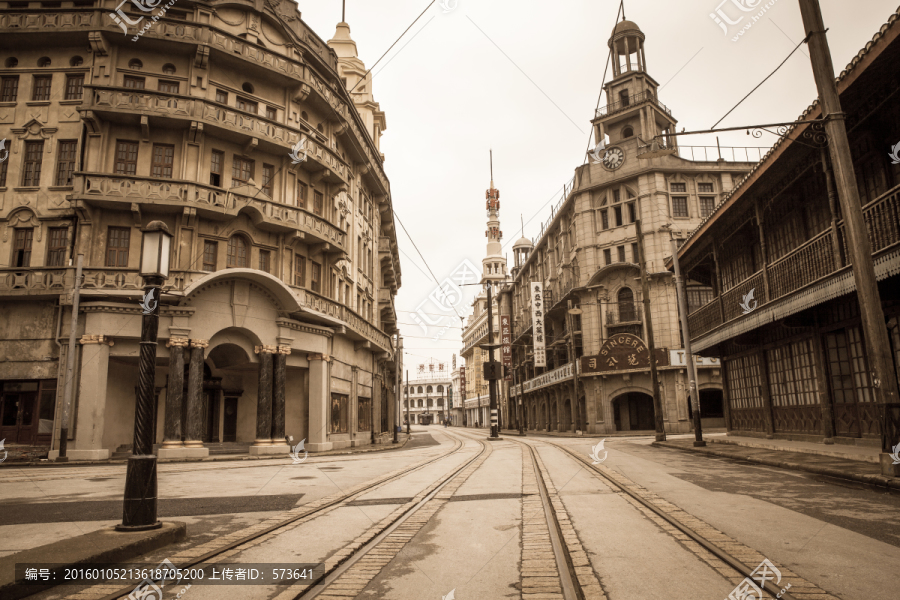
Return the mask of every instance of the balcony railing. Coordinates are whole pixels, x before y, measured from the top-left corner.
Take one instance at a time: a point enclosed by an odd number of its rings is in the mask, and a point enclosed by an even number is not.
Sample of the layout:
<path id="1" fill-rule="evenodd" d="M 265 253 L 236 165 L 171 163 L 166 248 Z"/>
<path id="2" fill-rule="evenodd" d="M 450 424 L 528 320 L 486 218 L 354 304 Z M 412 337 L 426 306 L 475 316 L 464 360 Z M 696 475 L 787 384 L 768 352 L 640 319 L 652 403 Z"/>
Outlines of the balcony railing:
<path id="1" fill-rule="evenodd" d="M 606 325 L 611 326 L 626 324 L 642 323 L 642 311 L 638 303 L 634 302 L 630 307 L 626 306 L 616 306 L 606 311 Z"/>
<path id="2" fill-rule="evenodd" d="M 74 178 L 74 198 L 99 203 L 113 202 L 187 205 L 197 209 L 218 215 L 227 214 L 235 215 L 241 210 L 251 209 L 265 223 L 279 228 L 299 230 L 310 236 L 310 240 L 332 244 L 339 250 L 346 250 L 346 234 L 323 218 L 298 207 L 277 203 L 270 199 L 262 192 L 253 197 L 238 194 L 230 190 L 181 180 L 88 173 L 77 173 Z"/>
<path id="3" fill-rule="evenodd" d="M 677 155 L 681 158 L 686 160 L 702 162 L 713 162 L 721 159 L 727 162 L 740 162 L 755 163 L 760 161 L 770 148 L 766 147 L 731 147 L 709 146 L 677 146 Z"/>
<path id="4" fill-rule="evenodd" d="M 597 109 L 595 113 L 595 118 L 599 118 L 608 115 L 610 115 L 643 102 L 650 102 L 657 106 L 667 114 L 671 115 L 671 111 L 663 104 L 657 100 L 655 96 L 650 92 L 643 92 L 630 96 L 627 101 L 620 101 L 609 104 L 604 107 Z"/>
<path id="5" fill-rule="evenodd" d="M 790 295 L 796 291 L 836 272 L 841 261 L 835 256 L 833 231 L 828 229 L 766 267 L 769 280 L 769 297 L 767 297 L 762 270 L 756 273 L 722 295 L 721 300 L 717 298 L 689 315 L 689 326 L 692 338 L 697 338 L 723 324 L 721 313 L 724 309 L 724 323 L 746 314 L 746 308 L 755 309 L 769 302 Z M 877 254 L 900 243 L 900 185 L 864 206 L 863 213 L 873 253 Z M 842 220 L 838 225 L 838 234 L 843 251 L 844 265 L 850 263 L 844 224 Z M 743 303 L 751 289 L 754 293 L 753 299 Z"/>

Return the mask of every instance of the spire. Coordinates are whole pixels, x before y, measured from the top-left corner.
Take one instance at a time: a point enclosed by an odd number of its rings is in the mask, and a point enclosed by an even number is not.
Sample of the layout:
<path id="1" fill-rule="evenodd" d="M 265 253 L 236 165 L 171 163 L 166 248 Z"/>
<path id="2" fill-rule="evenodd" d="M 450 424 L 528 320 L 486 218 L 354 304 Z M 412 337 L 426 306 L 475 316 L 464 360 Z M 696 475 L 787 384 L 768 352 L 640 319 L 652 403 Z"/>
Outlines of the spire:
<path id="1" fill-rule="evenodd" d="M 499 200 L 500 192 L 494 186 L 492 160 L 492 149 L 489 156 L 490 163 L 490 186 L 486 193 L 487 226 L 486 235 L 487 239 L 486 257 L 483 261 L 483 272 L 482 283 L 487 283 L 491 281 L 503 281 L 506 277 L 506 269 L 507 261 L 503 254 L 501 245 L 502 233 L 500 226 L 499 214 L 500 204 Z"/>

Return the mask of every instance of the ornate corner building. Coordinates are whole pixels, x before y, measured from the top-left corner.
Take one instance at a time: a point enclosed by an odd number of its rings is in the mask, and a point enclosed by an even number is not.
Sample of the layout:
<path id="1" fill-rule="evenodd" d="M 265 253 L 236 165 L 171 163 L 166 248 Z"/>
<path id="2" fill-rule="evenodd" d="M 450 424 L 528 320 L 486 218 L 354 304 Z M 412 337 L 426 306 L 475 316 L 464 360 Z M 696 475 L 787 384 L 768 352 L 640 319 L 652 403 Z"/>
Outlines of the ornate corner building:
<path id="1" fill-rule="evenodd" d="M 682 240 L 706 218 L 758 159 L 759 149 L 682 147 L 674 135 L 677 120 L 658 98 L 658 83 L 648 74 L 643 33 L 633 21 L 621 21 L 608 42 L 612 51 L 613 77 L 604 87 L 609 105 L 598 109 L 592 122 L 596 142 L 606 144 L 588 155 L 586 163 L 577 169 L 536 242 L 523 238 L 513 246 L 515 261 L 511 274 L 516 282 L 503 290 L 511 296 L 513 360 L 517 385 L 512 386 L 507 413 L 512 417 L 520 413 L 528 429 L 606 433 L 654 429 L 654 412 L 639 262 L 637 221 L 642 225 L 655 346 L 659 349 L 658 365 L 665 431 L 684 432 L 691 430 L 688 379 L 678 319 L 674 282 L 664 263 L 672 255 L 671 238 Z M 723 428 L 721 367 L 716 360 L 699 361 L 699 397 L 705 426 Z M 546 367 L 536 366 L 533 348 L 535 340 L 529 282 L 543 283 L 543 330 L 546 346 Z M 691 280 L 687 293 L 692 306 L 700 307 L 713 295 L 710 286 Z M 615 356 L 604 351 L 609 344 L 616 346 Z M 627 343 L 634 351 L 618 355 Z M 578 390 L 576 385 L 574 368 L 579 368 Z M 646 155 L 658 140 L 654 155 Z M 569 301 L 577 314 L 569 314 Z"/>
<path id="2" fill-rule="evenodd" d="M 0 10 L 0 139 L 0 308 L 0 436 L 8 442 L 58 447 L 67 354 L 76 352 L 67 454 L 75 459 L 103 459 L 131 444 L 138 369 L 142 285 L 139 269 L 142 225 L 161 219 L 173 234 L 169 276 L 161 296 L 155 434 L 161 456 L 204 456 L 210 444 L 236 442 L 258 455 L 284 451 L 288 435 L 311 451 L 378 442 L 396 420 L 393 336 L 397 331 L 394 299 L 402 280 L 390 192 L 379 143 L 386 124 L 346 23 L 339 23 L 334 39 L 326 43 L 304 23 L 293 1 L 238 2 L 178 0 L 164 11 L 129 2 L 72 0 L 61 2 L 6 2 Z M 76 347 L 67 346 L 77 255 L 84 255 Z"/>

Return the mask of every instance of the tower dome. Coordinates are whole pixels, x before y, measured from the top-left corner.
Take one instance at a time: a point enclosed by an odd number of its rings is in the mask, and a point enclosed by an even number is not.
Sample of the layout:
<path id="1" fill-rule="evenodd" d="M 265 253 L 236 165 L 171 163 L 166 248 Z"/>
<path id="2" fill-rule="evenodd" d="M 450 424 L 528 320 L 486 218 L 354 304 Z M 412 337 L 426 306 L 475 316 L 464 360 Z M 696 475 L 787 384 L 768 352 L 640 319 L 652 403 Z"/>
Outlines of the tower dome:
<path id="1" fill-rule="evenodd" d="M 627 20 L 623 20 L 617 24 L 608 43 L 612 52 L 613 74 L 614 79 L 624 73 L 633 72 L 646 72 L 646 63 L 644 53 L 644 46 L 645 36 L 636 23 Z"/>

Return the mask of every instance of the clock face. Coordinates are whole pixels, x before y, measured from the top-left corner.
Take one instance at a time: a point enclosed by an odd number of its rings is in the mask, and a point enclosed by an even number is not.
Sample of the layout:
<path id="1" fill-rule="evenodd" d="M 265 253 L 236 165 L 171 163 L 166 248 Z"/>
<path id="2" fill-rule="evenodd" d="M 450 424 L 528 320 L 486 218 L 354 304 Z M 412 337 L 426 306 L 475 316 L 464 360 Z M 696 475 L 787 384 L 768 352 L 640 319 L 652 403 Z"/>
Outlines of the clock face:
<path id="1" fill-rule="evenodd" d="M 624 152 L 621 148 L 613 146 L 608 149 L 604 157 L 603 162 L 604 167 L 610 170 L 616 170 L 623 165 L 625 158 Z"/>

